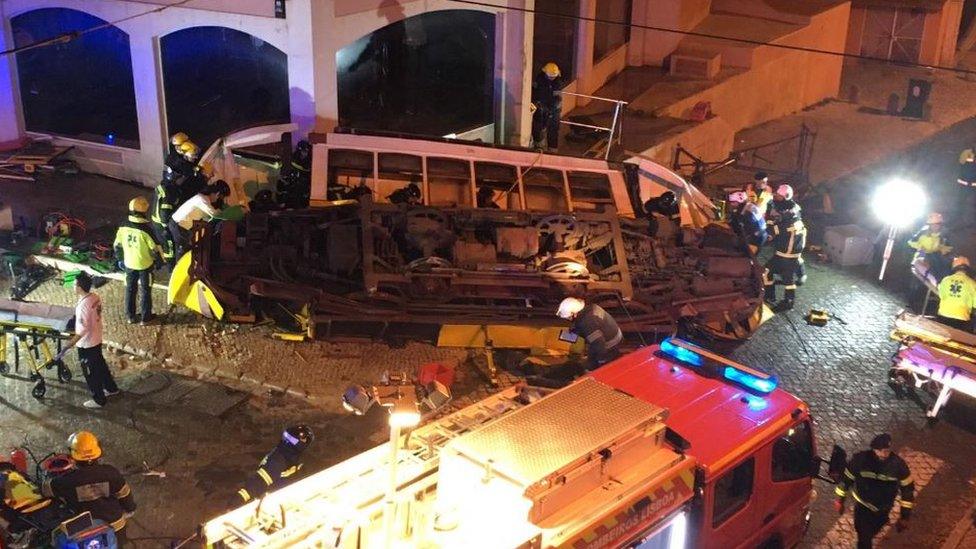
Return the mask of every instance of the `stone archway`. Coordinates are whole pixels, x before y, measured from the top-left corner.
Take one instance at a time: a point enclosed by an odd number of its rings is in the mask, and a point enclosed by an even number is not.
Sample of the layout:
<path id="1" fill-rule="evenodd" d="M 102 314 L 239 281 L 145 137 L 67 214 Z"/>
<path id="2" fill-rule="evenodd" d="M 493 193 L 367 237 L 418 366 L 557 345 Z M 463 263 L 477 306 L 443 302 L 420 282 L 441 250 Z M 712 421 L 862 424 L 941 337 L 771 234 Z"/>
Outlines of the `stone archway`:
<path id="1" fill-rule="evenodd" d="M 430 135 L 443 135 L 463 132 L 492 123 L 494 99 L 495 14 L 472 10 L 440 10 L 416 15 L 387 25 L 342 48 L 336 55 L 338 86 L 339 126 Z"/>
<path id="2" fill-rule="evenodd" d="M 253 35 L 226 27 L 203 26 L 181 29 L 160 38 L 160 51 L 167 127 L 168 133 L 185 132 L 203 149 L 223 135 L 243 128 L 265 124 L 289 122 L 290 116 L 287 55 L 277 47 Z"/>
<path id="3" fill-rule="evenodd" d="M 61 44 L 27 50 L 16 55 L 16 60 L 21 102 L 26 130 L 106 144 L 139 149 L 139 136 L 129 35 L 116 26 L 107 26 L 79 36 Z M 67 8 L 52 7 L 32 10 L 13 16 L 10 21 L 15 46 L 19 47 L 71 33 L 103 26 L 108 22 L 85 12 Z"/>

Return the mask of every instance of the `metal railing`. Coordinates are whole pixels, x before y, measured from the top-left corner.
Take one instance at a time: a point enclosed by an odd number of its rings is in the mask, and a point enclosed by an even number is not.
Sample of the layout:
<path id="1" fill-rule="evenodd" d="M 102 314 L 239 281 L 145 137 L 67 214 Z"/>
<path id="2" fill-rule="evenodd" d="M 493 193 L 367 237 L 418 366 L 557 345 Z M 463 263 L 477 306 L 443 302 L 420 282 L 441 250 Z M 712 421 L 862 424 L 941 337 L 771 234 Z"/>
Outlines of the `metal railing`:
<path id="1" fill-rule="evenodd" d="M 606 127 L 565 120 L 560 119 L 560 123 L 572 126 L 608 132 L 607 144 L 604 156 L 605 161 L 609 159 L 610 149 L 615 140 L 619 145 L 622 125 L 622 114 L 623 108 L 629 103 L 625 101 L 596 96 L 563 91 L 559 91 L 560 95 L 566 95 L 607 102 L 614 103 L 613 115 L 611 125 L 612 126 Z"/>

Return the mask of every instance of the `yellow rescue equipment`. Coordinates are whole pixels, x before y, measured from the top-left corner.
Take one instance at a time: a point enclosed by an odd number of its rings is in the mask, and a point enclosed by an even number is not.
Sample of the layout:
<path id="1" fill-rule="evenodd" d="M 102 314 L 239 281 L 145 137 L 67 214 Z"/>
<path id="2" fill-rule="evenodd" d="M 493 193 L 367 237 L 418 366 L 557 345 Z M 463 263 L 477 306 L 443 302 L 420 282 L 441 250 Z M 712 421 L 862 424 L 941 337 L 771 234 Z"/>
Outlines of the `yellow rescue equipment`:
<path id="1" fill-rule="evenodd" d="M 223 307 L 212 290 L 202 280 L 194 280 L 189 272 L 192 262 L 192 252 L 188 252 L 178 260 L 170 276 L 167 299 L 169 304 L 180 304 L 197 313 L 209 318 L 222 320 L 225 312 Z"/>

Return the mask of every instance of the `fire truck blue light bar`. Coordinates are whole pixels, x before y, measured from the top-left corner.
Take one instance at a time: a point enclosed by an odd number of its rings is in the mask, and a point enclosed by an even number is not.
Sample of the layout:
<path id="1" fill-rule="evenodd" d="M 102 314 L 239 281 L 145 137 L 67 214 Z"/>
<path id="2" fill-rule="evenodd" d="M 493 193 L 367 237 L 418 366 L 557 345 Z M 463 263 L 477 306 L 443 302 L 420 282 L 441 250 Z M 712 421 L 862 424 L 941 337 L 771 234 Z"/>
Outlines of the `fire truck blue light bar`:
<path id="1" fill-rule="evenodd" d="M 725 367 L 723 375 L 727 380 L 745 387 L 766 394 L 770 393 L 776 389 L 778 382 L 774 376 L 762 377 L 751 374 L 737 369 L 733 367 Z"/>
<path id="2" fill-rule="evenodd" d="M 703 362 L 702 356 L 695 352 L 682 346 L 676 345 L 671 338 L 665 338 L 660 345 L 660 350 L 665 354 L 681 362 L 696 366 L 701 366 Z"/>
<path id="3" fill-rule="evenodd" d="M 735 362 L 700 348 L 683 340 L 674 338 L 667 338 L 660 343 L 660 350 L 663 354 L 684 364 L 700 368 L 708 375 L 715 377 L 720 377 L 747 389 L 763 394 L 769 394 L 777 388 L 778 382 L 776 377 Z"/>

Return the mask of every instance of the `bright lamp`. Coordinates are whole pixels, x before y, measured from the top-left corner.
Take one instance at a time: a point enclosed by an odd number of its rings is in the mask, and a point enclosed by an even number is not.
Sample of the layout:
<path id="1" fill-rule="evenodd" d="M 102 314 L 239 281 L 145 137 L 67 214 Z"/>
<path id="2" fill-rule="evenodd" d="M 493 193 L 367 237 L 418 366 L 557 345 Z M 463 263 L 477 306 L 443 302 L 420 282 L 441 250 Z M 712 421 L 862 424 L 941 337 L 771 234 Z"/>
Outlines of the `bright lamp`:
<path id="1" fill-rule="evenodd" d="M 922 188 L 917 184 L 904 179 L 896 178 L 888 181 L 876 189 L 871 204 L 874 214 L 887 225 L 899 228 L 904 228 L 923 215 L 926 210 L 928 199 Z"/>

